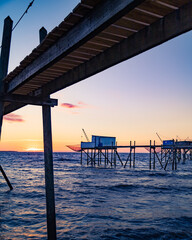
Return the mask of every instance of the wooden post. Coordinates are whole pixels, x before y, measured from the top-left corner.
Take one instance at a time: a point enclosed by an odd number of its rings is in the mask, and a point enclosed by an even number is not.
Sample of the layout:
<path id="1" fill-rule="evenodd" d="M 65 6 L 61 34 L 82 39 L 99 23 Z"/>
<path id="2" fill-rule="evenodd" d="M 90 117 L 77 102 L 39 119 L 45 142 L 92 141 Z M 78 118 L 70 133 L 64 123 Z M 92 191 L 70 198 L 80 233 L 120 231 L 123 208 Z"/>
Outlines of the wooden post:
<path id="1" fill-rule="evenodd" d="M 50 106 L 44 106 L 42 107 L 43 113 L 43 120 L 44 150 L 45 171 L 45 178 L 46 198 L 47 219 L 47 227 L 48 239 L 51 240 L 55 240 L 56 238 L 56 224 L 55 207 L 54 186 L 53 166 L 53 162 L 52 141 L 51 120 L 51 110 Z"/>
<path id="2" fill-rule="evenodd" d="M 134 140 L 134 147 L 133 160 L 133 166 L 135 169 L 135 148 L 136 142 Z"/>
<path id="3" fill-rule="evenodd" d="M 3 31 L 2 44 L 0 62 L 0 95 L 3 95 L 4 93 L 4 87 L 3 80 L 6 76 L 8 71 L 8 67 L 10 51 L 11 39 L 12 31 L 12 27 L 13 23 L 12 19 L 8 16 L 4 21 L 4 27 Z M 0 137 L 1 135 L 2 124 L 3 116 L 3 112 L 4 104 L 1 100 L 0 102 Z"/>
<path id="4" fill-rule="evenodd" d="M 184 148 L 183 150 L 183 163 L 187 162 L 186 161 L 186 152 Z"/>
<path id="5" fill-rule="evenodd" d="M 39 32 L 40 42 L 41 43 L 45 38 L 47 34 L 47 30 L 43 27 L 42 27 Z"/>
<path id="6" fill-rule="evenodd" d="M 151 139 L 150 141 L 150 153 L 149 164 L 149 168 L 151 171 Z"/>
<path id="7" fill-rule="evenodd" d="M 6 76 L 8 71 L 8 67 L 10 51 L 11 39 L 12 31 L 12 27 L 13 23 L 12 19 L 8 16 L 4 21 L 4 27 L 3 31 L 2 44 L 0 62 L 0 95 L 3 95 L 4 93 L 4 87 L 3 80 Z M 0 102 L 0 139 L 1 137 L 2 124 L 3 118 L 3 114 L 4 104 L 1 100 Z M 10 189 L 11 191 L 13 188 L 11 184 L 2 167 L 3 166 L 0 166 L 0 170 Z"/>
<path id="8" fill-rule="evenodd" d="M 178 152 L 176 148 L 175 153 L 175 170 L 177 170 L 177 153 L 178 155 L 177 151 Z"/>
<path id="9" fill-rule="evenodd" d="M 131 164 L 132 161 L 131 157 L 132 151 L 132 142 L 130 140 L 130 169 L 131 167 L 132 162 Z"/>
<path id="10" fill-rule="evenodd" d="M 107 166 L 109 163 L 109 150 L 107 148 Z"/>
<path id="11" fill-rule="evenodd" d="M 104 163 L 106 168 L 106 147 L 105 149 L 105 162 Z"/>
<path id="12" fill-rule="evenodd" d="M 91 151 L 91 166 L 93 166 L 93 149 L 89 150 Z"/>
<path id="13" fill-rule="evenodd" d="M 94 148 L 94 158 L 93 156 L 94 162 L 94 167 L 96 164 L 96 148 Z"/>
<path id="14" fill-rule="evenodd" d="M 0 170 L 9 187 L 11 191 L 13 188 L 7 176 L 6 175 L 6 174 L 3 169 L 1 165 L 0 166 Z"/>
<path id="15" fill-rule="evenodd" d="M 44 146 L 44 151 L 45 171 L 45 181 L 46 199 L 46 203 L 47 223 L 47 232 L 48 240 L 56 240 L 56 225 L 55 204 L 54 183 L 53 165 L 53 161 L 52 140 L 51 119 L 51 107 L 43 104 L 42 108 L 43 122 L 43 126 Z M 44 39 L 46 35 L 44 29 L 42 32 L 42 27 L 39 32 L 40 39 L 40 43 Z"/>
<path id="16" fill-rule="evenodd" d="M 154 142 L 154 149 L 153 147 L 154 152 L 153 163 L 153 169 L 155 169 L 155 140 Z"/>
<path id="17" fill-rule="evenodd" d="M 113 159 L 113 148 L 111 148 L 111 165 L 112 167 Z"/>
<path id="18" fill-rule="evenodd" d="M 87 149 L 87 166 L 89 163 L 89 149 Z"/>
<path id="19" fill-rule="evenodd" d="M 82 164 L 82 148 L 81 150 L 81 166 Z"/>
<path id="20" fill-rule="evenodd" d="M 172 170 L 174 170 L 175 164 L 175 156 L 176 158 L 175 154 L 176 156 L 175 147 L 173 145 L 173 152 L 172 165 Z"/>
<path id="21" fill-rule="evenodd" d="M 100 164 L 99 165 L 100 159 L 100 150 L 98 148 L 98 157 L 97 161 L 98 159 L 97 163 L 98 161 L 98 167 Z"/>

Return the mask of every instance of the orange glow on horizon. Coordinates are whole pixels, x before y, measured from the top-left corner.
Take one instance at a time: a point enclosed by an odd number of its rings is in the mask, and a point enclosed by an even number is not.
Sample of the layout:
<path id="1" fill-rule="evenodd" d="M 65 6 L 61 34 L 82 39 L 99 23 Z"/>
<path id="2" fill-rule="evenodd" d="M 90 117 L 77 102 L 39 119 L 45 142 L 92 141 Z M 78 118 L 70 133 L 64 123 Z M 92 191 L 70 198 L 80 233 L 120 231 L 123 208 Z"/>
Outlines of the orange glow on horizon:
<path id="1" fill-rule="evenodd" d="M 30 152 L 42 152 L 43 150 L 43 149 L 32 147 L 26 149 L 23 151 Z"/>

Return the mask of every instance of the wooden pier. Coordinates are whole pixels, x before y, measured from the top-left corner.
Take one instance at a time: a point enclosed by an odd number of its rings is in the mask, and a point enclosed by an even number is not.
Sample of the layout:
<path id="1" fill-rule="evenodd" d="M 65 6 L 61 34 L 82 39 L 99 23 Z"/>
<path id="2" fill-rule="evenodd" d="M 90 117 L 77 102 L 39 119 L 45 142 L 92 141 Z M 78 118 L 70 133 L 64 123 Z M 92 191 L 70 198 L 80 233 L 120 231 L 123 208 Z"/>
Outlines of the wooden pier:
<path id="1" fill-rule="evenodd" d="M 192 160 L 192 141 L 189 145 L 185 144 L 178 145 L 176 141 L 174 145 L 156 145 L 155 142 L 150 141 L 150 145 L 136 145 L 135 140 L 133 145 L 130 141 L 130 145 L 124 146 L 99 147 L 89 148 L 81 148 L 81 166 L 85 161 L 87 165 L 94 166 L 115 167 L 119 165 L 125 168 L 129 165 L 129 168 L 136 168 L 136 149 L 144 149 L 148 150 L 149 154 L 149 169 L 156 169 L 158 164 L 158 168 L 166 170 L 168 165 L 171 165 L 172 170 L 177 170 L 177 166 L 180 162 L 185 163 L 187 159 Z M 127 156 L 126 160 L 123 160 L 118 152 L 118 149 L 123 149 L 128 150 Z M 119 164 L 117 163 L 119 160 Z"/>
<path id="2" fill-rule="evenodd" d="M 45 164 L 45 180 L 47 211 L 47 219 L 48 239 L 52 240 L 56 239 L 56 225 L 54 191 L 54 181 L 52 147 L 51 116 L 51 107 L 57 106 L 57 100 L 51 99 L 49 95 L 72 85 L 121 62 L 129 59 L 192 29 L 192 4 L 191 0 L 178 1 L 170 1 L 160 0 L 156 1 L 138 0 L 97 0 L 93 1 L 87 0 L 82 0 L 75 8 L 62 22 L 47 35 L 45 29 L 41 29 L 40 43 L 11 73 L 7 74 L 12 30 L 12 21 L 9 17 L 5 19 L 0 62 L 0 131 L 1 129 L 3 116 L 29 104 L 42 106 L 44 142 Z M 135 149 L 140 147 L 135 144 L 128 146 L 130 151 L 126 163 L 121 162 L 120 157 L 117 151 L 117 146 L 110 149 L 83 149 L 82 152 L 86 152 L 88 164 L 95 164 L 97 158 L 97 163 L 100 164 L 104 156 L 106 164 L 115 164 L 118 160 L 125 168 L 129 162 L 129 166 L 135 166 Z M 154 159 L 158 159 L 159 163 L 165 162 L 164 169 L 169 158 L 175 159 L 173 165 L 175 170 L 178 159 L 181 159 L 181 150 L 184 158 L 189 150 L 176 148 L 163 149 L 162 156 L 159 160 L 159 153 L 156 152 L 157 146 L 150 144 L 150 156 L 149 167 L 154 169 L 156 163 Z"/>

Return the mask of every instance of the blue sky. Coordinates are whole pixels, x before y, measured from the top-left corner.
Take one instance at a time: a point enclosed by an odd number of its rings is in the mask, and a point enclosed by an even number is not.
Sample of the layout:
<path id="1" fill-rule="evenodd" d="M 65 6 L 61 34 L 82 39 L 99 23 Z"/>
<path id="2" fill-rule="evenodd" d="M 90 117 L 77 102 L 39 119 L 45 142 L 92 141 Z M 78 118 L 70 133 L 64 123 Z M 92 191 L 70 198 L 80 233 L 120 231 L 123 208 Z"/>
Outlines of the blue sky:
<path id="1" fill-rule="evenodd" d="M 55 150 L 60 150 L 67 144 L 79 143 L 82 138 L 81 128 L 85 128 L 89 136 L 92 134 L 116 136 L 118 140 L 119 144 L 126 144 L 131 140 L 135 140 L 139 143 L 148 143 L 150 139 L 158 141 L 156 134 L 157 131 L 162 138 L 169 139 L 175 138 L 178 135 L 181 139 L 192 138 L 192 111 L 191 107 L 192 99 L 192 83 L 191 79 L 192 73 L 191 61 L 192 51 L 192 32 L 188 32 L 163 44 L 133 58 L 117 65 L 77 84 L 56 93 L 52 97 L 59 98 L 59 107 L 52 109 L 53 123 L 53 138 L 55 145 Z M 35 0 L 34 4 L 17 28 L 13 32 L 9 70 L 13 70 L 25 56 L 29 54 L 39 43 L 38 31 L 43 25 L 49 32 L 62 21 L 78 3 L 78 0 L 60 0 L 56 1 L 52 0 Z M 3 142 L 17 140 L 21 147 L 24 143 L 21 141 L 28 138 L 33 139 L 42 140 L 42 130 L 41 107 L 28 106 L 15 112 L 23 118 L 24 122 L 11 124 L 5 120 L 4 124 L 2 140 L 2 150 L 6 146 Z M 25 10 L 30 1 L 14 0 L 1 1 L 0 6 L 0 38 L 2 31 L 4 18 L 8 15 L 16 22 Z M 61 106 L 62 103 L 69 103 L 79 107 L 67 109 Z M 23 130 L 22 134 L 19 135 L 15 128 Z M 36 126 L 33 130 L 28 128 L 32 125 Z"/>

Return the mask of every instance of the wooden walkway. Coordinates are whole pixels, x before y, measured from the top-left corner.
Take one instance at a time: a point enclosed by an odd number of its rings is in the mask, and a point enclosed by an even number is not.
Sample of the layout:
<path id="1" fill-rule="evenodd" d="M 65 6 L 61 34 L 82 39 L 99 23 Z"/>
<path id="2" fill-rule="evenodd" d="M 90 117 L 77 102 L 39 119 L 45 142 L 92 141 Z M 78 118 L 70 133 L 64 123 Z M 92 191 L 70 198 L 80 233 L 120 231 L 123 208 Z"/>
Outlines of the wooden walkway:
<path id="1" fill-rule="evenodd" d="M 2 116 L 29 104 L 42 106 L 43 110 L 44 145 L 45 159 L 45 171 L 47 210 L 48 239 L 56 239 L 55 205 L 54 198 L 53 164 L 52 153 L 51 114 L 51 107 L 57 105 L 57 101 L 48 97 L 53 93 L 64 88 L 68 87 L 93 75 L 145 51 L 192 29 L 192 4 L 191 0 L 120 0 L 82 0 L 69 15 L 54 29 L 48 35 L 43 27 L 40 31 L 40 43 L 12 72 L 7 75 L 10 47 L 12 27 L 12 21 L 9 17 L 5 19 L 0 62 L 0 128 L 2 125 Z"/>

